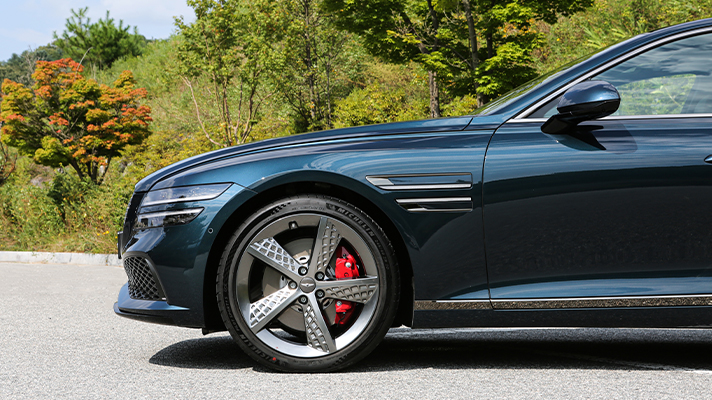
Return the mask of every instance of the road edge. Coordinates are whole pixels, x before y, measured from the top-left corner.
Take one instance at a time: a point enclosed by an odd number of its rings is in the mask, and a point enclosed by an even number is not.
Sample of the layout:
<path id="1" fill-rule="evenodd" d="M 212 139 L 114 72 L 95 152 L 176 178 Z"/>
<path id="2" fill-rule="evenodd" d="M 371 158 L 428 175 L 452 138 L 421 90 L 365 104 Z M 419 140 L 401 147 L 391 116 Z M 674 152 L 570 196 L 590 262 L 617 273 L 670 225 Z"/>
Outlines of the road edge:
<path id="1" fill-rule="evenodd" d="M 116 254 L 101 254 L 79 253 L 64 253 L 42 252 L 8 251 L 0 251 L 0 263 L 23 263 L 56 264 L 93 265 L 118 266 L 122 265 Z"/>

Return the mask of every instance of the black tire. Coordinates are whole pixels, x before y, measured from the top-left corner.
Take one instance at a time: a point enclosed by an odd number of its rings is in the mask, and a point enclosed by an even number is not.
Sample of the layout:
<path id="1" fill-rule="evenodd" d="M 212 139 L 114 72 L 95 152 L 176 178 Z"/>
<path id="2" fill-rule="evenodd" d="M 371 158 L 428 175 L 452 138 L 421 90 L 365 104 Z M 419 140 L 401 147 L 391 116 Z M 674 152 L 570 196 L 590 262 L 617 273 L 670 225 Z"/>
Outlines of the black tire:
<path id="1" fill-rule="evenodd" d="M 235 232 L 222 254 L 216 280 L 217 299 L 223 321 L 236 342 L 248 355 L 269 368 L 287 372 L 326 372 L 345 368 L 364 358 L 379 344 L 391 325 L 398 307 L 399 291 L 399 275 L 394 252 L 389 240 L 375 221 L 358 208 L 339 199 L 320 195 L 301 195 L 274 202 L 252 214 Z M 360 277 L 350 280 L 337 280 L 334 276 L 334 263 L 337 244 L 349 249 L 356 256 Z M 329 314 L 338 302 L 352 305 L 356 311 L 346 325 L 331 321 Z M 296 260 L 295 249 L 308 248 L 311 239 L 313 250 L 308 258 L 301 252 L 301 262 Z M 283 335 L 283 331 L 293 335 Z"/>

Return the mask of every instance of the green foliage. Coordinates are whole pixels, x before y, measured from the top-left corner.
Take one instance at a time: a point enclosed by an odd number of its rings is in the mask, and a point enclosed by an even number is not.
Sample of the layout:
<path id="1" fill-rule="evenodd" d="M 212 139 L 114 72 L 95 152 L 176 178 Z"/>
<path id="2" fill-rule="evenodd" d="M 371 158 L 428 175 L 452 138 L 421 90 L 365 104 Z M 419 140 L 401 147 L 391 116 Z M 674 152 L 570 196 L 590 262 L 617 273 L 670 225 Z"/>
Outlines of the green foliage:
<path id="1" fill-rule="evenodd" d="M 91 72 L 97 82 L 86 79 L 64 95 L 54 97 L 50 102 L 69 104 L 104 86 L 111 88 L 124 70 L 133 70 L 133 78 L 124 74 L 118 81 L 118 86 L 148 89 L 140 104 L 151 108 L 152 134 L 140 142 L 124 145 L 99 187 L 71 169 L 41 167 L 32 160 L 58 167 L 78 151 L 77 144 L 53 135 L 0 137 L 0 248 L 12 250 L 115 252 L 116 235 L 134 184 L 147 175 L 174 162 L 230 144 L 292 134 L 307 130 L 426 118 L 430 113 L 429 75 L 434 77 L 442 116 L 472 115 L 485 98 L 494 98 L 532 76 L 535 71 L 544 72 L 636 34 L 672 24 L 712 16 L 712 0 L 623 0 L 567 1 L 500 0 L 286 0 L 242 2 L 234 0 L 190 0 L 199 18 L 192 25 L 177 20 L 180 33 L 166 40 L 153 41 L 142 47 L 140 55 L 125 55 Z M 621 96 L 639 99 L 621 108 L 621 112 L 641 112 L 624 108 L 649 106 L 649 113 L 672 113 L 680 108 L 679 94 L 689 90 L 689 77 L 677 76 L 638 81 L 621 88 Z M 30 104 L 36 96 L 31 72 L 35 61 L 59 58 L 59 49 L 47 46 L 0 63 L 0 73 L 18 83 L 7 107 Z M 88 28 L 89 22 L 75 13 L 74 23 Z M 19 149 L 37 147 L 25 157 L 17 155 Z M 89 119 L 105 121 L 105 114 L 96 112 Z M 475 40 L 470 40 L 471 21 Z M 591 2 L 594 6 L 576 13 Z M 87 149 L 96 142 L 87 140 Z M 224 140 L 227 131 L 233 139 Z M 252 99 L 252 114 L 247 107 Z"/>
<path id="2" fill-rule="evenodd" d="M 183 134 L 172 131 L 161 130 L 154 133 L 145 141 L 138 145 L 128 147 L 123 155 L 122 162 L 125 167 L 124 180 L 134 183 L 153 172 L 181 160 L 216 149 L 214 145 L 202 135 L 194 134 Z"/>
<path id="3" fill-rule="evenodd" d="M 354 35 L 339 30 L 334 26 L 332 17 L 318 8 L 319 0 L 279 0 L 275 2 L 282 23 L 281 46 L 279 47 L 280 67 L 274 78 L 275 87 L 289 107 L 297 132 L 323 129 L 333 127 L 332 116 L 335 100 L 346 95 L 354 87 L 351 83 L 358 71 L 358 55 L 363 53 Z"/>
<path id="4" fill-rule="evenodd" d="M 4 247 L 10 249 L 16 248 L 33 249 L 33 245 L 41 243 L 45 244 L 62 233 L 63 223 L 57 211 L 57 207 L 52 200 L 45 195 L 47 191 L 30 183 L 36 166 L 28 158 L 23 158 L 18 161 L 18 168 L 8 181 L 0 189 L 0 224 L 4 227 L 0 232 L 0 243 L 5 243 Z"/>
<path id="5" fill-rule="evenodd" d="M 64 205 L 75 203 L 82 203 L 85 199 L 85 195 L 94 188 L 91 182 L 79 179 L 77 176 L 65 173 L 59 173 L 54 176 L 48 189 L 47 195 L 55 204 L 59 209 L 61 216 L 65 218 Z"/>
<path id="6" fill-rule="evenodd" d="M 545 36 L 546 44 L 537 55 L 535 65 L 539 73 L 548 71 L 611 45 L 639 34 L 668 26 L 699 19 L 712 17 L 712 0 L 595 0 L 593 6 L 583 12 L 559 20 L 556 25 L 542 27 L 548 31 Z"/>
<path id="7" fill-rule="evenodd" d="M 15 169 L 15 163 L 17 158 L 16 154 L 12 154 L 11 150 L 3 144 L 0 137 L 0 187 L 6 181 Z"/>
<path id="8" fill-rule="evenodd" d="M 407 102 L 403 90 L 390 91 L 384 90 L 377 84 L 375 84 L 363 89 L 358 89 L 351 93 L 347 98 L 339 101 L 337 110 L 335 114 L 337 127 L 345 127 L 390 122 L 418 119 L 422 118 L 422 111 L 411 107 Z"/>
<path id="9" fill-rule="evenodd" d="M 616 86 L 621 96 L 621 104 L 615 115 L 659 115 L 680 114 L 694 84 L 696 75 L 692 74 L 683 74 L 679 75 L 657 77 L 630 82 Z"/>
<path id="10" fill-rule="evenodd" d="M 151 108 L 152 122 L 152 131 L 166 139 L 159 131 L 170 132 L 177 136 L 190 137 L 197 135 L 205 138 L 197 119 L 194 99 L 200 106 L 202 119 L 208 125 L 219 126 L 219 117 L 215 109 L 212 94 L 214 86 L 204 77 L 193 79 L 191 84 L 195 90 L 195 96 L 191 96 L 191 92 L 179 73 L 177 51 L 180 44 L 180 37 L 175 36 L 170 39 L 154 41 L 147 46 L 141 56 L 123 59 L 117 62 L 110 68 L 100 71 L 96 75 L 99 82 L 109 85 L 114 81 L 115 77 L 125 70 L 132 70 L 137 86 L 147 89 L 147 94 L 144 104 Z"/>
<path id="11" fill-rule="evenodd" d="M 572 14 L 590 5 L 593 0 L 440 0 L 436 1 L 424 0 L 324 0 L 324 7 L 335 14 L 338 27 L 360 34 L 370 53 L 392 62 L 399 62 L 406 59 L 418 62 L 429 72 L 431 99 L 431 116 L 440 116 L 440 84 L 444 84 L 451 96 L 478 93 L 483 99 L 494 98 L 531 79 L 536 74 L 531 53 L 542 44 L 542 35 L 536 28 L 536 20 L 554 24 L 558 17 Z"/>
<path id="12" fill-rule="evenodd" d="M 423 85 L 424 72 L 416 64 L 400 65 L 391 65 L 376 63 L 366 65 L 365 73 L 368 78 L 363 83 L 363 87 L 353 91 L 345 98 L 337 102 L 336 109 L 334 113 L 334 123 L 336 127 L 343 127 L 420 119 L 428 117 L 428 96 L 427 87 Z"/>
<path id="13" fill-rule="evenodd" d="M 174 20 L 182 37 L 178 50 L 180 73 L 193 97 L 200 126 L 205 135 L 216 145 L 229 146 L 245 142 L 248 138 L 262 105 L 274 92 L 265 90 L 265 82 L 274 69 L 275 58 L 272 50 L 279 21 L 274 12 L 274 5 L 269 1 L 254 1 L 248 4 L 236 1 L 210 0 L 187 0 L 196 13 L 196 21 L 187 25 L 181 17 Z M 206 90 L 214 100 L 212 108 L 217 110 L 220 118 L 219 124 L 211 126 L 201 119 L 201 108 L 198 102 L 194 80 L 205 76 L 214 88 Z"/>
<path id="14" fill-rule="evenodd" d="M 482 63 L 475 73 L 476 79 L 479 84 L 477 92 L 485 95 L 489 98 L 495 98 L 515 88 L 537 76 L 536 70 L 532 65 L 531 48 L 523 48 L 520 43 L 510 42 L 501 45 L 497 50 L 497 54 Z"/>
<path id="15" fill-rule="evenodd" d="M 62 58 L 62 51 L 53 45 L 41 46 L 34 50 L 25 50 L 20 55 L 14 54 L 6 61 L 0 62 L 0 83 L 6 79 L 21 83 L 30 87 L 33 83 L 32 76 L 37 61 L 53 61 Z"/>
<path id="16" fill-rule="evenodd" d="M 443 110 L 443 115 L 448 117 L 453 116 L 457 116 L 468 115 L 472 114 L 478 107 L 478 100 L 476 96 L 468 94 L 466 95 L 454 98 L 451 102 L 446 105 Z"/>
<path id="17" fill-rule="evenodd" d="M 91 19 L 86 17 L 88 6 L 77 11 L 71 10 L 72 16 L 66 20 L 65 30 L 60 37 L 54 32 L 55 45 L 62 50 L 65 56 L 82 62 L 84 60 L 89 64 L 98 69 L 109 67 L 116 61 L 124 57 L 140 55 L 147 40 L 143 36 L 138 34 L 137 28 L 133 27 L 133 32 L 129 32 L 130 26 L 123 26 L 123 21 L 119 20 L 119 25 L 115 26 L 114 19 L 109 16 L 108 10 L 105 19 L 100 19 L 95 23 L 91 23 Z"/>
<path id="18" fill-rule="evenodd" d="M 147 95 L 144 89 L 135 87 L 134 78 L 130 71 L 123 71 L 112 87 L 102 85 L 81 75 L 82 66 L 68 58 L 51 62 L 38 61 L 33 78 L 35 82 L 31 89 L 6 79 L 2 85 L 3 101 L 0 107 L 0 122 L 4 123 L 2 130 L 2 141 L 17 148 L 21 154 L 31 156 L 40 164 L 56 167 L 70 164 L 82 179 L 86 177 L 96 184 L 101 183 L 112 159 L 127 145 L 138 144 L 149 134 L 150 108 L 138 102 Z"/>
<path id="19" fill-rule="evenodd" d="M 122 72 L 127 70 L 132 71 L 137 86 L 145 88 L 147 92 L 147 99 L 151 100 L 170 93 L 170 97 L 175 97 L 182 85 L 177 66 L 178 61 L 176 54 L 179 42 L 177 36 L 164 40 L 155 40 L 147 44 L 140 56 L 123 58 L 113 63 L 111 67 L 96 72 L 95 76 L 97 81 L 110 86 Z"/>
<path id="20" fill-rule="evenodd" d="M 69 171 L 65 173 L 56 173 L 50 169 L 36 165 L 29 158 L 21 157 L 18 161 L 18 168 L 5 185 L 0 187 L 0 226 L 4 226 L 0 233 L 0 248 L 10 250 L 89 252 L 114 253 L 116 244 L 116 232 L 120 230 L 124 211 L 132 191 L 132 186 L 123 184 L 116 176 L 112 176 L 108 185 L 100 186 L 81 180 Z"/>

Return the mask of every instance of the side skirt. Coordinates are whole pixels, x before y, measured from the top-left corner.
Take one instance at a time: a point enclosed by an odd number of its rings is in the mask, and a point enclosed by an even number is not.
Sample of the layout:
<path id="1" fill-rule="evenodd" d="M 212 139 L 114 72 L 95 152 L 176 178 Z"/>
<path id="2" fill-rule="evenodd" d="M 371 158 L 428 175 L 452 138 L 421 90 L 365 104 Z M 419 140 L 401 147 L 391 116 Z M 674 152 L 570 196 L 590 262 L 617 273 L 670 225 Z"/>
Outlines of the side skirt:
<path id="1" fill-rule="evenodd" d="M 413 328 L 471 327 L 610 327 L 671 328 L 692 327 L 707 328 L 712 327 L 712 295 L 691 295 L 686 296 L 654 296 L 591 298 L 531 299 L 460 300 L 415 301 Z"/>
<path id="2" fill-rule="evenodd" d="M 572 327 L 669 328 L 712 328 L 712 307 L 708 306 L 693 307 L 625 308 L 590 309 L 569 309 L 487 310 L 414 310 L 413 328 L 445 328 L 468 327 Z"/>

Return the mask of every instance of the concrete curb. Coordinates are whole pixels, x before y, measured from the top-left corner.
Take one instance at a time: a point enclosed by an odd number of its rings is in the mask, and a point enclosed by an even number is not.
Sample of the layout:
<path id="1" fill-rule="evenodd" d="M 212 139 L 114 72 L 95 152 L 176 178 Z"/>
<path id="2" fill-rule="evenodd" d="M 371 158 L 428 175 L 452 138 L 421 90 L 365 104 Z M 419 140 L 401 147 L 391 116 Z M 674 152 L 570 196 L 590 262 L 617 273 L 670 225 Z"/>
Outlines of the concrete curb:
<path id="1" fill-rule="evenodd" d="M 25 263 L 60 264 L 91 265 L 122 266 L 121 262 L 116 254 L 99 254 L 77 253 L 62 253 L 38 252 L 0 251 L 0 262 Z"/>

